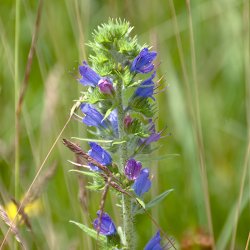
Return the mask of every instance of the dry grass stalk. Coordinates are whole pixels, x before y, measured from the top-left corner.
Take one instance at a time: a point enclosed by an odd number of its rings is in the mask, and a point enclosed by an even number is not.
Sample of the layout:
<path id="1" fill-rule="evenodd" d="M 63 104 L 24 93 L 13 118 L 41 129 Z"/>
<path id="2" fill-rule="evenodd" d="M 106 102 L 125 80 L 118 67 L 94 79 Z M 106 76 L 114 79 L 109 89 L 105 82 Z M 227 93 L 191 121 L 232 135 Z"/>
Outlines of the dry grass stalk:
<path id="1" fill-rule="evenodd" d="M 1 218 L 4 222 L 10 229 L 11 231 L 14 235 L 16 240 L 19 242 L 23 249 L 26 249 L 25 245 L 23 241 L 20 236 L 19 231 L 15 224 L 12 223 L 6 212 L 2 206 L 0 204 L 0 216 Z"/>
<path id="2" fill-rule="evenodd" d="M 79 188 L 78 197 L 83 210 L 83 211 L 87 213 L 88 211 L 88 193 L 85 187 L 85 178 L 80 174 L 78 174 L 78 182 Z M 76 162 L 80 164 L 82 164 L 83 163 L 81 159 L 77 154 L 76 157 Z M 76 169 L 79 170 L 80 170 L 80 166 L 79 165 L 75 165 Z"/>
<path id="3" fill-rule="evenodd" d="M 32 203 L 32 202 L 40 197 L 43 190 L 48 181 L 54 176 L 58 165 L 56 164 L 58 163 L 53 163 L 51 167 L 48 168 L 44 175 L 41 175 L 37 180 L 35 184 L 33 185 L 28 194 L 24 199 L 22 203 L 22 208 L 24 208 L 28 203 Z"/>

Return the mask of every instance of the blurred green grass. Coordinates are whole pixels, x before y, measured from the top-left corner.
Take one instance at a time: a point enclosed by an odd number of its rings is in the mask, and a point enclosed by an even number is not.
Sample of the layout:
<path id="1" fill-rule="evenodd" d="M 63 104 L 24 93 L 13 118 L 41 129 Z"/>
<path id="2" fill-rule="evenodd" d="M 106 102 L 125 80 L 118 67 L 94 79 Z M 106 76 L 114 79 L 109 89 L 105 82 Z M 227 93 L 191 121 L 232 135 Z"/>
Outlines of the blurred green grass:
<path id="1" fill-rule="evenodd" d="M 160 147 L 154 156 L 168 156 L 160 161 L 149 161 L 148 165 L 153 169 L 155 180 L 152 195 L 171 188 L 175 190 L 153 212 L 161 227 L 179 243 L 185 233 L 200 228 L 208 231 L 203 191 L 199 167 L 199 154 L 201 150 L 196 143 L 196 126 L 190 113 L 195 104 L 195 85 L 192 74 L 192 57 L 187 7 L 184 1 L 173 1 L 179 29 L 176 30 L 170 1 L 108 1 L 94 0 L 90 1 L 66 0 L 64 1 L 44 1 L 40 30 L 28 88 L 25 98 L 21 119 L 20 156 L 20 177 L 21 193 L 24 194 L 32 181 L 38 168 L 67 119 L 74 100 L 79 97 L 81 88 L 76 81 L 78 65 L 86 58 L 91 49 L 84 45 L 91 37 L 91 33 L 96 26 L 107 21 L 109 17 L 120 17 L 130 21 L 141 43 L 152 44 L 158 53 L 158 78 L 163 77 L 163 81 L 168 87 L 165 92 L 158 94 L 157 101 L 159 109 L 158 120 L 159 130 L 167 126 L 171 135 L 160 141 Z M 214 233 L 218 249 L 229 249 L 234 219 L 234 213 L 226 226 L 227 220 L 238 200 L 248 140 L 249 118 L 249 23 L 245 17 L 249 12 L 249 2 L 235 0 L 193 0 L 191 4 L 196 62 L 200 116 L 208 180 L 208 186 Z M 99 205 L 99 195 L 91 193 L 89 197 L 89 214 L 83 214 L 77 196 L 78 189 L 77 176 L 68 172 L 71 167 L 67 160 L 72 158 L 72 154 L 59 141 L 46 164 L 47 169 L 55 160 L 59 167 L 55 177 L 50 181 L 42 196 L 44 204 L 44 213 L 31 219 L 34 232 L 32 237 L 23 226 L 22 233 L 32 249 L 90 249 L 94 246 L 80 230 L 68 222 L 69 220 L 84 221 L 90 224 Z M 6 204 L 15 193 L 14 182 L 15 97 L 14 76 L 15 7 L 14 1 L 2 0 L 0 8 L 0 66 L 0 100 L 1 118 L 0 141 L 0 176 L 1 204 Z M 20 37 L 18 43 L 20 55 L 18 64 L 19 80 L 19 88 L 23 79 L 37 11 L 37 2 L 20 0 Z M 247 240 L 250 222 L 249 209 L 249 177 L 244 186 L 243 208 L 239 218 L 235 249 L 244 249 Z M 138 249 L 142 249 L 155 230 L 147 216 L 140 216 L 135 220 L 138 231 Z M 83 136 L 86 132 L 84 126 L 72 120 L 62 137 Z M 187 71 L 186 75 L 191 91 L 191 99 L 188 99 L 188 92 L 185 83 L 176 35 L 180 36 L 183 52 L 183 61 Z M 118 222 L 119 212 L 109 201 L 106 207 L 112 209 Z M 1 223 L 1 239 L 6 227 Z"/>

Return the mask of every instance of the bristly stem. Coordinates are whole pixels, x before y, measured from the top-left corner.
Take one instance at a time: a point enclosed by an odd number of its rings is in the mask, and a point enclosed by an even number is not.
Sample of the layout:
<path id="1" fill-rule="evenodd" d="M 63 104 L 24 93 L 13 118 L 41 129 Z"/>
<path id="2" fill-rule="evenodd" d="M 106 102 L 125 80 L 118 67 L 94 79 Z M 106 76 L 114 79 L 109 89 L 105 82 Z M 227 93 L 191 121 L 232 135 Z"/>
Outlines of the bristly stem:
<path id="1" fill-rule="evenodd" d="M 123 229 L 125 244 L 127 248 L 128 249 L 132 250 L 136 247 L 134 246 L 133 227 L 133 221 L 132 208 L 131 199 L 124 194 L 122 194 L 122 201 L 121 199 L 122 204 L 123 224 Z M 124 140 L 125 135 L 124 126 L 124 111 L 123 106 L 122 87 L 122 83 L 118 81 L 116 88 L 117 103 L 117 107 L 118 127 L 119 139 Z M 120 162 L 119 169 L 121 173 L 123 173 L 126 162 L 128 158 L 127 143 L 128 142 L 126 142 L 119 145 L 120 157 Z"/>

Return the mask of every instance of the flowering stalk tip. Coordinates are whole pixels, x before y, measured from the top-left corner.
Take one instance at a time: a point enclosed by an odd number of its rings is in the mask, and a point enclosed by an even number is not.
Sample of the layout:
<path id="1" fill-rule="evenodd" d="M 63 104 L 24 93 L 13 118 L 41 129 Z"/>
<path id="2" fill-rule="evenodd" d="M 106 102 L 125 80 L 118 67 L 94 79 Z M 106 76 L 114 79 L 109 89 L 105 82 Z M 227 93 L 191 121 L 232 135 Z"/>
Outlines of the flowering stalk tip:
<path id="1" fill-rule="evenodd" d="M 137 43 L 137 39 L 130 36 L 131 28 L 128 22 L 111 19 L 108 23 L 98 27 L 93 34 L 93 42 L 89 43 L 93 52 L 89 59 L 90 66 L 85 60 L 79 68 L 80 77 L 79 82 L 87 88 L 79 102 L 81 102 L 80 108 L 84 116 L 82 120 L 92 137 L 89 143 L 90 149 L 87 154 L 83 153 L 84 159 L 88 161 L 89 169 L 96 172 L 91 174 L 93 178 L 92 190 L 100 191 L 103 187 L 103 198 L 105 196 L 109 186 L 117 191 L 121 205 L 123 226 L 122 231 L 122 244 L 113 242 L 112 249 L 120 248 L 135 250 L 134 229 L 134 216 L 133 209 L 136 201 L 140 200 L 143 195 L 148 192 L 152 184 L 148 168 L 142 168 L 142 163 L 136 160 L 138 153 L 149 154 L 150 150 L 150 144 L 160 139 L 161 133 L 157 132 L 153 121 L 156 111 L 154 94 L 155 86 L 154 79 L 156 75 L 153 62 L 157 55 L 156 51 L 151 51 L 147 48 L 143 48 Z M 107 213 L 97 211 L 98 218 L 93 221 L 93 225 L 96 231 L 105 236 L 113 236 L 106 239 L 118 237 L 115 224 Z M 146 250 L 160 250 L 160 236 L 159 232 L 147 243 Z M 95 142 L 95 138 L 105 144 L 105 149 Z M 72 152 L 78 153 L 79 149 Z"/>

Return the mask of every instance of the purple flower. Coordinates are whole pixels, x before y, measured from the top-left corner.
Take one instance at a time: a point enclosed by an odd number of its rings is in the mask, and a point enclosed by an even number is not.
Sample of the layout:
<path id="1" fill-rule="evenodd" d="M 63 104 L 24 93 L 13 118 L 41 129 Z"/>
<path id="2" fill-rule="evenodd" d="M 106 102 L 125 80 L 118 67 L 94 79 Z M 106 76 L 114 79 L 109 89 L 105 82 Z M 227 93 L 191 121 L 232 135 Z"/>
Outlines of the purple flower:
<path id="1" fill-rule="evenodd" d="M 107 78 L 103 78 L 98 82 L 98 86 L 101 92 L 108 95 L 113 95 L 115 92 L 112 82 Z"/>
<path id="2" fill-rule="evenodd" d="M 107 127 L 107 122 L 105 121 L 103 121 L 103 115 L 98 111 L 90 104 L 86 103 L 84 103 L 81 105 L 81 109 L 85 116 L 82 121 L 88 126 L 100 127 L 101 126 L 105 128 Z"/>
<path id="3" fill-rule="evenodd" d="M 134 59 L 132 63 L 131 70 L 133 72 L 142 73 L 144 73 L 142 74 L 151 72 L 154 68 L 154 66 L 152 63 L 152 62 L 155 58 L 157 55 L 157 53 L 155 52 L 149 52 L 148 48 L 145 48 L 141 50 L 138 56 Z"/>
<path id="4" fill-rule="evenodd" d="M 101 164 L 106 166 L 111 164 L 112 163 L 112 159 L 109 153 L 102 148 L 102 147 L 97 144 L 93 142 L 90 142 L 89 144 L 91 148 L 88 152 L 88 155 L 94 159 Z M 89 164 L 92 170 L 95 171 L 99 171 L 99 168 L 93 164 Z"/>
<path id="5" fill-rule="evenodd" d="M 148 145 L 153 142 L 157 142 L 161 137 L 161 133 L 155 133 L 151 134 L 147 139 L 146 138 L 144 142 L 147 146 Z"/>
<path id="6" fill-rule="evenodd" d="M 158 132 L 157 134 L 155 127 L 155 125 L 151 119 L 149 121 L 150 126 L 149 131 L 151 132 L 150 136 L 143 141 L 143 142 L 145 145 L 149 145 L 150 143 L 158 141 L 161 137 L 161 132 Z"/>
<path id="7" fill-rule="evenodd" d="M 133 159 L 129 159 L 126 164 L 125 169 L 125 174 L 129 180 L 135 180 L 139 175 L 142 167 L 141 163 Z"/>
<path id="8" fill-rule="evenodd" d="M 87 61 L 83 61 L 83 66 L 79 66 L 79 71 L 82 77 L 79 81 L 85 86 L 90 86 L 95 87 L 101 79 L 101 78 L 94 70 L 90 68 L 86 62 Z"/>
<path id="9" fill-rule="evenodd" d="M 155 76 L 156 72 L 154 72 L 151 77 L 146 80 L 142 82 L 135 92 L 135 96 L 143 97 L 145 98 L 149 97 L 153 99 L 155 98 L 153 97 L 154 91 L 154 82 L 152 81 Z"/>
<path id="10" fill-rule="evenodd" d="M 136 179 L 132 187 L 137 196 L 141 196 L 150 189 L 151 185 L 151 182 L 149 178 L 149 169 L 147 168 L 145 168 L 141 170 L 140 174 Z"/>
<path id="11" fill-rule="evenodd" d="M 161 250 L 163 249 L 160 244 L 161 239 L 160 234 L 159 230 L 147 244 L 144 249 L 145 250 Z"/>
<path id="12" fill-rule="evenodd" d="M 133 120 L 129 114 L 127 114 L 124 119 L 124 124 L 125 128 L 127 128 L 132 124 Z"/>
<path id="13" fill-rule="evenodd" d="M 100 209 L 97 213 L 98 217 L 93 221 L 93 225 L 96 231 L 98 231 L 99 229 L 100 234 L 107 236 L 112 235 L 116 233 L 116 229 L 115 225 L 112 220 L 110 216 L 107 213 L 103 212 L 101 218 L 100 217 L 101 213 Z"/>

